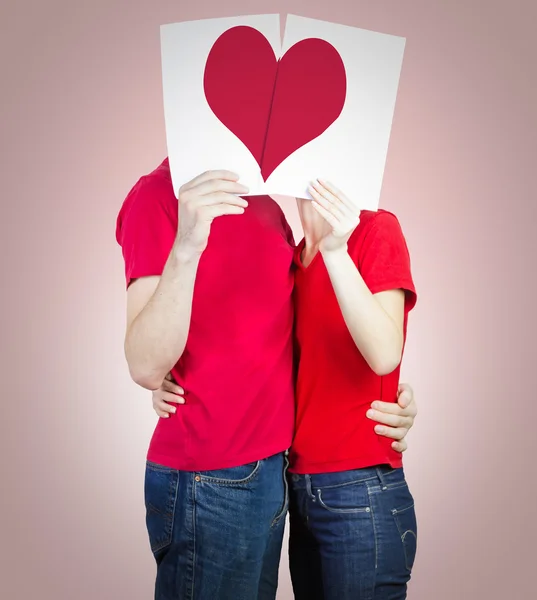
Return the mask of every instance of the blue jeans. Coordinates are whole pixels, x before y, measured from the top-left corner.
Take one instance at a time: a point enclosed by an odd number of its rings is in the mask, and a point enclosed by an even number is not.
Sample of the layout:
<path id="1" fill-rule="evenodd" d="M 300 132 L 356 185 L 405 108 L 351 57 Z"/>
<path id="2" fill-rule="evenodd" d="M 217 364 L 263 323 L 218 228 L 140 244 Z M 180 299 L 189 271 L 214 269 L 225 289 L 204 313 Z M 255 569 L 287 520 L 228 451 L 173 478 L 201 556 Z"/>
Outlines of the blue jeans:
<path id="1" fill-rule="evenodd" d="M 292 583 L 296 600 L 402 600 L 406 598 L 407 587 L 416 552 L 417 531 L 414 501 L 404 477 L 403 469 L 382 466 L 334 473 L 305 475 L 289 474 L 290 490 L 290 530 L 289 553 Z"/>
<path id="2" fill-rule="evenodd" d="M 175 470 L 147 462 L 145 483 L 146 522 L 151 546 L 157 565 L 155 600 L 275 600 L 281 549 L 288 502 L 286 475 L 287 459 L 283 453 L 257 462 L 233 468 L 195 473 Z"/>

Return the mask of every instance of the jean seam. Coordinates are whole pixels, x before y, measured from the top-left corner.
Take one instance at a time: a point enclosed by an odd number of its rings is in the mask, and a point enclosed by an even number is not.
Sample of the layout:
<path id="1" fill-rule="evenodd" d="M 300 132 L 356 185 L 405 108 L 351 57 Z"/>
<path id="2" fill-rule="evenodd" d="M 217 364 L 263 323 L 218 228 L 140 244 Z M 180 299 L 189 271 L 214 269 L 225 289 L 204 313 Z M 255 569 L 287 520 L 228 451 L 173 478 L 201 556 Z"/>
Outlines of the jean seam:
<path id="1" fill-rule="evenodd" d="M 165 520 L 164 523 L 164 528 L 166 532 L 166 538 L 159 544 L 155 546 L 151 545 L 151 551 L 155 554 L 165 549 L 171 545 L 173 541 L 173 534 L 175 519 L 175 514 L 178 492 L 179 480 L 179 476 L 177 473 L 175 479 L 175 484 L 171 486 L 172 490 L 171 498 L 168 496 L 166 503 L 166 513 L 163 513 L 155 508 L 154 507 L 153 512 L 160 512 Z M 149 512 L 151 503 L 148 503 L 148 507 L 147 509 Z"/>
<path id="2" fill-rule="evenodd" d="M 411 529 L 406 530 L 402 534 L 402 528 L 398 518 L 399 515 L 414 507 L 414 505 L 400 511 L 393 509 L 392 513 L 401 541 L 403 548 L 403 552 L 405 560 L 405 566 L 407 571 L 411 572 L 412 568 L 409 564 L 409 559 L 406 545 L 405 541 L 407 534 L 413 535 L 417 544 L 417 536 L 416 532 Z"/>
<path id="3" fill-rule="evenodd" d="M 393 509 L 392 512 L 393 515 L 398 515 L 414 508 L 415 507 L 415 503 L 413 501 L 411 504 L 403 508 L 399 509 Z"/>
<path id="4" fill-rule="evenodd" d="M 416 541 L 416 546 L 417 544 L 417 536 L 415 532 L 411 530 L 407 530 L 403 536 L 401 538 L 403 545 L 404 554 L 405 558 L 405 565 L 408 571 L 411 572 L 412 568 L 409 564 L 409 560 L 408 553 L 405 542 L 407 535 L 408 534 L 409 534 L 413 535 Z"/>
<path id="5" fill-rule="evenodd" d="M 191 482 L 192 489 L 191 490 L 191 502 L 192 534 L 190 558 L 190 562 L 189 566 L 191 571 L 191 575 L 189 584 L 189 592 L 190 592 L 188 600 L 194 600 L 196 565 L 196 500 L 195 496 L 196 492 L 196 487 L 195 482 Z"/>
<path id="6" fill-rule="evenodd" d="M 407 487 L 408 487 L 407 481 L 402 483 L 392 484 L 381 485 L 379 486 L 375 486 L 371 488 L 371 494 L 375 494 L 382 493 L 389 490 L 396 490 L 400 488 Z"/>
<path id="7" fill-rule="evenodd" d="M 201 482 L 223 486 L 229 487 L 233 487 L 249 483 L 256 478 L 259 473 L 261 466 L 262 460 L 257 461 L 253 471 L 248 477 L 239 480 L 235 480 L 222 478 L 215 478 L 210 476 L 206 476 L 200 473 L 199 476 Z"/>
<path id="8" fill-rule="evenodd" d="M 150 461 L 146 461 L 146 467 L 154 471 L 157 471 L 165 473 L 174 473 L 179 472 L 175 469 L 172 469 L 172 468 L 157 464 Z"/>
<path id="9" fill-rule="evenodd" d="M 172 514 L 171 525 L 170 532 L 171 530 L 170 540 L 170 544 L 173 540 L 173 536 L 175 521 L 175 515 L 177 504 L 177 500 L 179 485 L 179 474 L 177 474 L 175 483 L 175 487 L 173 495 L 174 499 L 173 500 L 173 507 Z"/>
<path id="10" fill-rule="evenodd" d="M 374 479 L 378 479 L 377 475 L 368 478 L 349 481 L 342 483 L 333 485 L 317 486 L 317 489 L 335 489 L 346 486 L 364 483 L 368 481 L 370 481 Z"/>
<path id="11" fill-rule="evenodd" d="M 371 491 L 368 487 L 368 493 L 370 509 L 371 517 L 372 521 L 374 542 L 375 568 L 375 578 L 378 567 L 378 542 L 377 529 L 375 519 L 375 513 L 371 495 Z"/>
<path id="12" fill-rule="evenodd" d="M 344 514 L 349 514 L 366 513 L 371 511 L 370 507 L 346 508 L 340 509 L 332 508 L 325 504 L 322 498 L 322 490 L 317 488 L 317 492 L 319 503 L 322 507 L 330 512 Z"/>
<path id="13" fill-rule="evenodd" d="M 274 528 L 279 522 L 283 516 L 287 513 L 289 505 L 289 485 L 287 479 L 287 469 L 289 462 L 287 456 L 284 456 L 284 466 L 282 474 L 283 481 L 284 487 L 284 500 L 282 508 L 273 520 L 270 528 Z"/>
<path id="14" fill-rule="evenodd" d="M 407 570 L 411 573 L 412 567 L 409 563 L 409 559 L 407 549 L 405 542 L 407 534 L 412 534 L 417 544 L 417 533 L 412 529 L 407 529 L 403 531 L 403 527 L 402 527 L 398 517 L 402 514 L 406 513 L 407 511 L 415 509 L 415 504 L 414 500 L 411 504 L 401 509 L 392 509 L 392 515 L 395 522 L 396 527 L 400 537 L 403 548 L 403 552 L 405 560 L 405 566 Z"/>

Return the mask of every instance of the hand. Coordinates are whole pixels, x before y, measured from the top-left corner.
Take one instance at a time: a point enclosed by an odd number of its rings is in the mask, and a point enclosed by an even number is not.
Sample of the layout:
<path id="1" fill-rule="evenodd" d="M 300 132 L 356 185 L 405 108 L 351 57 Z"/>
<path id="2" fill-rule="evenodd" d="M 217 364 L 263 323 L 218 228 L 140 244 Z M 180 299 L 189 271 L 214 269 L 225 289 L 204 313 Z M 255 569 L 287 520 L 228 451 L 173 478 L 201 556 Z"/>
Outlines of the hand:
<path id="1" fill-rule="evenodd" d="M 177 242 L 181 248 L 191 253 L 200 255 L 205 249 L 207 245 L 212 221 L 217 217 L 225 215 L 235 215 L 242 214 L 249 203 L 237 195 L 248 193 L 248 188 L 238 183 L 239 176 L 229 171 L 207 171 L 181 187 L 178 194 L 179 212 Z"/>
<path id="2" fill-rule="evenodd" d="M 160 388 L 152 392 L 152 397 L 153 407 L 158 416 L 162 418 L 169 418 L 170 414 L 175 414 L 177 408 L 172 404 L 185 404 L 184 394 L 184 390 L 176 384 L 170 372 L 163 382 Z"/>
<path id="3" fill-rule="evenodd" d="M 308 190 L 312 197 L 312 206 L 327 222 L 330 226 L 330 232 L 320 240 L 319 247 L 320 252 L 323 253 L 346 249 L 347 243 L 352 233 L 356 228 L 360 221 L 360 212 L 344 194 L 332 185 L 322 180 L 318 179 L 309 186 Z"/>
<path id="4" fill-rule="evenodd" d="M 401 383 L 398 389 L 398 398 L 397 403 L 376 401 L 372 403 L 372 407 L 367 413 L 367 417 L 381 424 L 375 426 L 376 433 L 395 440 L 392 444 L 392 448 L 399 452 L 405 452 L 408 446 L 406 439 L 405 439 L 408 432 L 413 425 L 417 412 L 417 406 L 414 397 L 413 389 L 407 384 Z"/>

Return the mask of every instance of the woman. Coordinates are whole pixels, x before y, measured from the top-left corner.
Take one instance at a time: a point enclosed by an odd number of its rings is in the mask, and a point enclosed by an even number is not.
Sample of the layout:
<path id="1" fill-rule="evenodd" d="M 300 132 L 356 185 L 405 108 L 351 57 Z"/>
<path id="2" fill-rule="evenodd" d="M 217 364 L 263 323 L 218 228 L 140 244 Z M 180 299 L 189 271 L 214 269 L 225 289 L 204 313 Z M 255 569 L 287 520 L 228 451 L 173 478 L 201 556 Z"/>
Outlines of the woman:
<path id="1" fill-rule="evenodd" d="M 387 439 L 376 435 L 366 414 L 373 398 L 396 401 L 400 365 L 404 345 L 408 312 L 414 307 L 416 300 L 407 247 L 396 216 L 386 211 L 360 211 L 336 187 L 319 180 L 309 188 L 314 201 L 298 200 L 305 237 L 296 249 L 295 300 L 296 341 L 298 360 L 295 435 L 290 455 L 290 565 L 295 598 L 333 600 L 404 600 L 416 549 L 416 521 L 413 499 L 405 481 L 400 453 L 395 452 Z"/>
<path id="2" fill-rule="evenodd" d="M 401 457 L 388 438 L 377 435 L 367 412 L 373 400 L 397 401 L 399 369 L 405 340 L 407 316 L 416 301 L 407 247 L 396 217 L 387 211 L 359 211 L 347 197 L 330 184 L 317 179 L 309 189 L 313 201 L 297 200 L 305 238 L 296 248 L 295 305 L 297 364 L 296 404 L 297 408 L 295 436 L 289 458 L 290 518 L 290 566 L 295 598 L 327 600 L 398 600 L 404 598 L 416 550 L 416 522 L 413 500 L 404 477 Z M 162 404 L 176 390 L 168 384 L 154 393 L 154 404 L 158 414 L 165 416 Z"/>

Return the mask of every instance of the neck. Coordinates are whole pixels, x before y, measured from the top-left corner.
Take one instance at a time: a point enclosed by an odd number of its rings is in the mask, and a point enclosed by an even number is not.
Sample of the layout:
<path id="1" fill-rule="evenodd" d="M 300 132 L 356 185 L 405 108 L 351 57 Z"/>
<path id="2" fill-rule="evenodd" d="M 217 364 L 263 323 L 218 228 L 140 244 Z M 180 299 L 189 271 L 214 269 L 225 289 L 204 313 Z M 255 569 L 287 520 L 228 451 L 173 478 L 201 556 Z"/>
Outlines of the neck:
<path id="1" fill-rule="evenodd" d="M 305 248 L 308 252 L 315 251 L 318 247 L 321 240 L 325 234 L 325 224 L 319 218 L 317 214 L 311 206 L 309 200 L 297 199 L 298 208 L 302 226 L 304 232 Z"/>
<path id="2" fill-rule="evenodd" d="M 305 242 L 304 249 L 309 253 L 314 253 L 318 250 L 319 246 L 322 236 L 318 232 L 304 231 L 304 238 Z"/>

